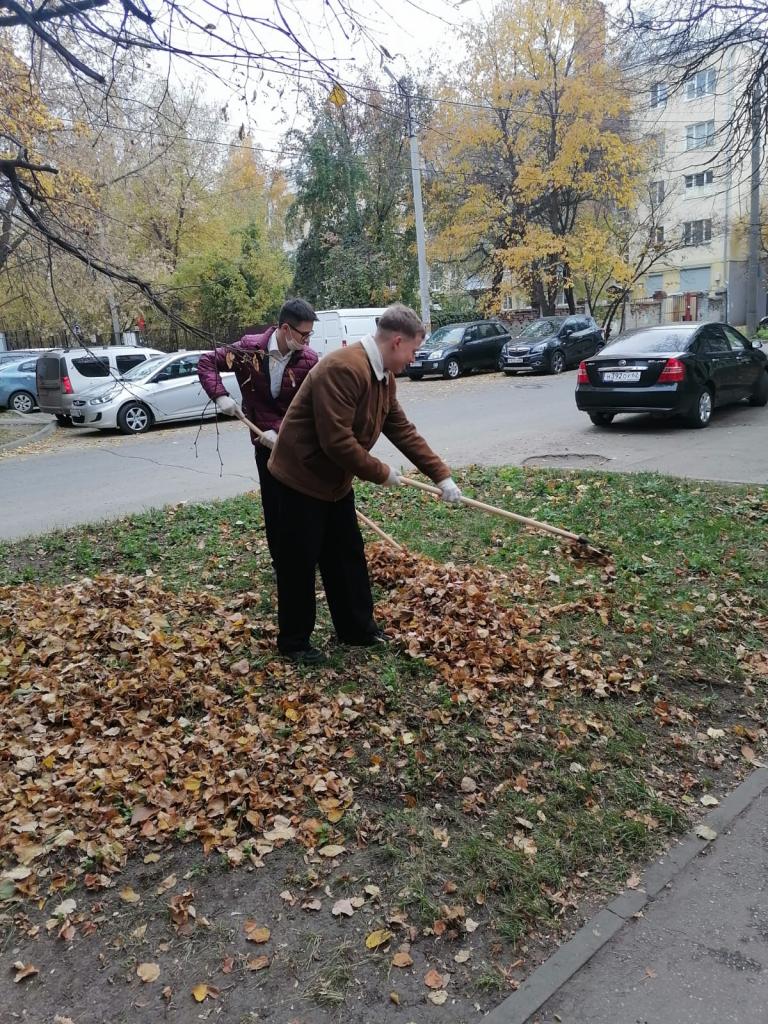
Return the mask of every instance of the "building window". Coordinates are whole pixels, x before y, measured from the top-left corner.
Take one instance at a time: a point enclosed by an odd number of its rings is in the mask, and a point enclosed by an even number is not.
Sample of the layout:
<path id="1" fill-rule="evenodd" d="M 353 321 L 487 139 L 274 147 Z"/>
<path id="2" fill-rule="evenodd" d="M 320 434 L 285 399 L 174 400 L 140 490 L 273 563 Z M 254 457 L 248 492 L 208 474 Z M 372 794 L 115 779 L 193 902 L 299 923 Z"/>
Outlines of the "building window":
<path id="1" fill-rule="evenodd" d="M 714 94 L 716 83 L 716 73 L 714 68 L 710 68 L 696 73 L 693 77 L 686 82 L 685 91 L 685 96 L 687 100 L 691 100 L 705 96 Z"/>
<path id="2" fill-rule="evenodd" d="M 668 93 L 666 83 L 662 82 L 656 82 L 651 86 L 650 93 L 650 104 L 651 108 L 662 106 L 666 103 Z"/>
<path id="3" fill-rule="evenodd" d="M 683 241 L 684 245 L 691 246 L 701 245 L 710 241 L 712 236 L 711 227 L 711 219 L 702 219 L 683 223 Z"/>
<path id="4" fill-rule="evenodd" d="M 714 145 L 714 120 L 710 120 L 688 125 L 686 128 L 686 149 L 690 150 Z"/>
<path id="5" fill-rule="evenodd" d="M 707 170 L 702 172 L 698 172 L 694 174 L 685 175 L 685 189 L 699 188 L 713 183 L 713 170 Z"/>
<path id="6" fill-rule="evenodd" d="M 665 188 L 664 181 L 651 181 L 649 187 L 651 206 L 657 206 L 663 203 L 665 196 Z"/>
<path id="7" fill-rule="evenodd" d="M 658 245 L 662 245 L 665 239 L 664 230 L 664 226 L 658 226 L 653 229 L 653 240 L 654 244 Z"/>

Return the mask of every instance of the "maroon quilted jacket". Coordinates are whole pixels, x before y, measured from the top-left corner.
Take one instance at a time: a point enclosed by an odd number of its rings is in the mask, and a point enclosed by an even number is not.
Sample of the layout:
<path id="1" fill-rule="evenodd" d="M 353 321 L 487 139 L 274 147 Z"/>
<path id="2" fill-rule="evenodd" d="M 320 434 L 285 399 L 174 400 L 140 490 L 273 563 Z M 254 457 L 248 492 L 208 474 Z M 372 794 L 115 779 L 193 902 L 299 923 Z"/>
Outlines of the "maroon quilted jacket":
<path id="1" fill-rule="evenodd" d="M 212 400 L 227 394 L 220 373 L 228 370 L 235 373 L 241 390 L 243 410 L 248 418 L 262 430 L 279 430 L 283 418 L 299 387 L 309 371 L 318 361 L 317 353 L 306 346 L 291 356 L 284 372 L 280 392 L 276 398 L 272 398 L 267 353 L 269 341 L 276 328 L 271 327 L 261 335 L 245 335 L 236 344 L 204 353 L 198 361 L 198 375 L 204 389 Z M 257 438 L 251 434 L 254 445 L 258 443 Z"/>

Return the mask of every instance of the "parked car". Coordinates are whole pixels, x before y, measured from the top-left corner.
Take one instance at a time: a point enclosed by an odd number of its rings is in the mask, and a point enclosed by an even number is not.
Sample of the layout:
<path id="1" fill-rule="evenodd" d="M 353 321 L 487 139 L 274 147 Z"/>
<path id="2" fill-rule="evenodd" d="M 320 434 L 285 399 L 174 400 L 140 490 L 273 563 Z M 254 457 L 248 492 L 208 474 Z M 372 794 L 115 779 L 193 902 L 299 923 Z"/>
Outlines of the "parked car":
<path id="1" fill-rule="evenodd" d="M 72 405 L 72 423 L 78 427 L 95 427 L 101 429 L 117 429 L 126 434 L 138 434 L 147 431 L 156 423 L 189 420 L 215 415 L 215 407 L 202 388 L 198 376 L 197 365 L 202 352 L 178 352 L 171 355 L 155 356 L 129 370 L 119 379 L 92 389 L 74 398 Z M 241 402 L 241 392 L 234 373 L 223 373 L 222 379 L 229 394 L 237 401 Z"/>
<path id="2" fill-rule="evenodd" d="M 510 337 L 507 328 L 497 321 L 483 320 L 444 326 L 437 329 L 428 336 L 405 371 L 412 380 L 420 380 L 426 375 L 441 375 L 448 379 L 454 379 L 474 369 L 494 369 L 498 367 L 501 350 Z"/>
<path id="3" fill-rule="evenodd" d="M 71 413 L 74 400 L 86 390 L 97 384 L 116 379 L 150 357 L 164 355 L 159 350 L 130 346 L 110 346 L 51 350 L 39 358 L 37 366 L 37 390 L 40 408 L 43 412 L 55 414 L 60 424 L 67 425 L 71 422 Z"/>
<path id="4" fill-rule="evenodd" d="M 576 391 L 576 407 L 588 413 L 594 425 L 609 426 L 616 414 L 646 412 L 666 415 L 681 414 L 693 427 L 707 427 L 714 407 L 746 399 L 755 407 L 768 404 L 768 360 L 759 341 L 749 341 L 730 325 L 715 323 L 676 323 L 642 330 L 613 340 L 599 354 L 580 363 Z"/>
<path id="5" fill-rule="evenodd" d="M 0 367 L 0 407 L 5 407 L 19 413 L 31 413 L 37 405 L 36 374 L 37 357 L 4 362 Z"/>
<path id="6" fill-rule="evenodd" d="M 23 360 L 32 358 L 36 359 L 47 351 L 46 349 L 18 349 L 0 352 L 0 367 Z"/>
<path id="7" fill-rule="evenodd" d="M 577 315 L 565 317 L 547 317 L 536 320 L 528 324 L 506 344 L 502 352 L 499 368 L 509 377 L 521 371 L 537 370 L 559 375 L 570 366 L 576 366 L 583 359 L 595 354 L 605 344 L 602 330 L 591 316 Z"/>

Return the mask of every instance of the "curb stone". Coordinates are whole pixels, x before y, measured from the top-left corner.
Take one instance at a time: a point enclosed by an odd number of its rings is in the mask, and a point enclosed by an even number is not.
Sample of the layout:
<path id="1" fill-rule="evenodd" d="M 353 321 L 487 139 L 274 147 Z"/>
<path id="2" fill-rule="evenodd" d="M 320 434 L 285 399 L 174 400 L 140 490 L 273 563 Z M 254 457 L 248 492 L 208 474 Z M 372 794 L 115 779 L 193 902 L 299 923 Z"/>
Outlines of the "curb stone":
<path id="1" fill-rule="evenodd" d="M 639 888 L 626 890 L 583 926 L 522 983 L 518 989 L 482 1019 L 485 1024 L 524 1024 L 619 931 L 706 848 L 711 844 L 690 832 L 682 841 L 649 866 L 645 872 Z M 768 769 L 762 768 L 753 772 L 701 822 L 719 832 L 734 822 L 768 787 Z"/>
<path id="2" fill-rule="evenodd" d="M 51 422 L 47 423 L 40 429 L 22 438 L 12 441 L 0 444 L 0 452 L 9 451 L 36 441 L 41 440 L 53 433 L 57 426 L 57 422 L 54 418 Z"/>

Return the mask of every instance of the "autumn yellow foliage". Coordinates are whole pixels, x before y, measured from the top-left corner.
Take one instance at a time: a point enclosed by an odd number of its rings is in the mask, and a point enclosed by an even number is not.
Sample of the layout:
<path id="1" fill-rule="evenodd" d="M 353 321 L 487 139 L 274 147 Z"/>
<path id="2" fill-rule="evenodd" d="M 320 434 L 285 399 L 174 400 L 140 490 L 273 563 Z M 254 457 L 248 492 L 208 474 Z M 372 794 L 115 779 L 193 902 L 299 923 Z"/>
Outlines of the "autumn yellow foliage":
<path id="1" fill-rule="evenodd" d="M 644 158 L 639 144 L 628 137 L 629 93 L 605 45 L 604 8 L 594 3 L 566 3 L 561 0 L 502 0 L 485 20 L 466 33 L 466 59 L 442 85 L 435 130 L 429 137 L 430 156 L 439 169 L 429 195 L 437 259 L 472 261 L 490 276 L 496 298 L 509 279 L 526 288 L 545 308 L 550 308 L 561 285 L 568 289 L 601 244 L 594 234 L 578 240 L 583 212 L 597 204 L 610 210 L 634 205 Z"/>

